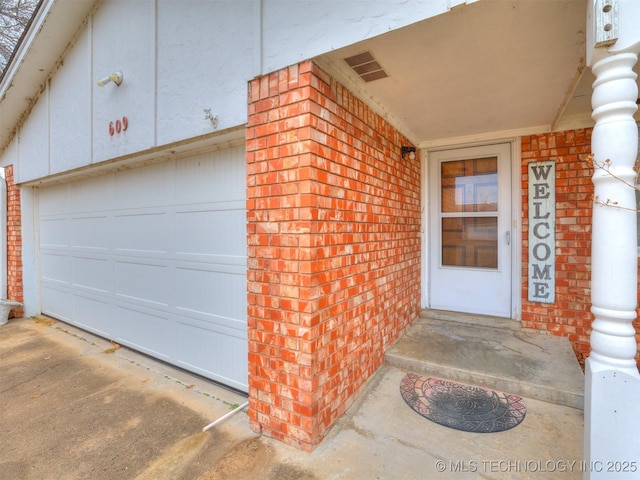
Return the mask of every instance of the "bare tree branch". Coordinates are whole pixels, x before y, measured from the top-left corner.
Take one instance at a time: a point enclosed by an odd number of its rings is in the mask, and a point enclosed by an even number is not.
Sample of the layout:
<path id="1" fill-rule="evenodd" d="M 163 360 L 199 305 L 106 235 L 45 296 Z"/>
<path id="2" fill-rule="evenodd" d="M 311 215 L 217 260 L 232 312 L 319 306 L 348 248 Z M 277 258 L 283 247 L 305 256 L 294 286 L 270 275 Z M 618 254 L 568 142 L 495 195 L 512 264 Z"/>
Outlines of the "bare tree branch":
<path id="1" fill-rule="evenodd" d="M 0 72 L 3 72 L 9 60 L 19 41 L 24 30 L 31 18 L 37 4 L 37 0 L 0 0 Z"/>
<path id="2" fill-rule="evenodd" d="M 629 182 L 619 177 L 611 171 L 611 160 L 607 159 L 603 161 L 596 160 L 592 154 L 589 157 L 595 169 L 600 170 L 628 187 L 638 192 L 640 191 L 640 187 L 638 185 L 638 172 L 640 168 L 638 164 L 639 160 L 637 162 L 634 168 L 636 174 L 632 183 Z M 614 207 L 622 210 L 639 211 L 638 207 L 632 208 L 622 206 L 616 201 L 611 199 L 601 200 L 598 195 L 594 195 L 594 203 L 600 206 L 605 206 Z"/>

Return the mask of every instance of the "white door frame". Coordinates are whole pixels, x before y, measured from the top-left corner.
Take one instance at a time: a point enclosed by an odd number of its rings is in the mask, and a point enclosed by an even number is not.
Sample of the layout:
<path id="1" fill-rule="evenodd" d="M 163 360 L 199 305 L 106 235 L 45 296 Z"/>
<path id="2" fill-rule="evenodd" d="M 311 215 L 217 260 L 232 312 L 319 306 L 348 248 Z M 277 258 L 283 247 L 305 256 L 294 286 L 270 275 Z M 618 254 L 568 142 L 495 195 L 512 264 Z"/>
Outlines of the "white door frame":
<path id="1" fill-rule="evenodd" d="M 430 308 L 429 299 L 429 269 L 431 265 L 430 250 L 430 218 L 429 199 L 430 192 L 429 181 L 429 160 L 431 152 L 469 147 L 474 147 L 499 143 L 509 143 L 511 148 L 511 192 L 512 202 L 511 206 L 512 230 L 511 255 L 512 255 L 511 318 L 517 321 L 521 321 L 522 297 L 522 191 L 521 177 L 522 173 L 521 144 L 520 137 L 514 138 L 499 139 L 477 143 L 470 143 L 439 145 L 435 147 L 421 147 L 421 198 L 422 206 L 421 227 L 422 247 L 421 308 Z"/>

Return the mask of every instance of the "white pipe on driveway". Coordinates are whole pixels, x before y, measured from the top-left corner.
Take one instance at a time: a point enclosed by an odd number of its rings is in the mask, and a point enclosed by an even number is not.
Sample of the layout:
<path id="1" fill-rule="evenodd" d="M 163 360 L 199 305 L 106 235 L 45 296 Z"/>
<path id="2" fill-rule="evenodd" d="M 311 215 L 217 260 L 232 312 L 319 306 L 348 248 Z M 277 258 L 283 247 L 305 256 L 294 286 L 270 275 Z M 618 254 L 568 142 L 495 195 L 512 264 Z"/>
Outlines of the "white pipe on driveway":
<path id="1" fill-rule="evenodd" d="M 246 402 L 239 406 L 235 409 L 227 413 L 218 419 L 208 425 L 204 427 L 202 431 L 205 432 L 212 428 L 219 423 L 220 423 L 231 416 L 245 408 L 247 405 L 248 407 L 249 402 Z"/>

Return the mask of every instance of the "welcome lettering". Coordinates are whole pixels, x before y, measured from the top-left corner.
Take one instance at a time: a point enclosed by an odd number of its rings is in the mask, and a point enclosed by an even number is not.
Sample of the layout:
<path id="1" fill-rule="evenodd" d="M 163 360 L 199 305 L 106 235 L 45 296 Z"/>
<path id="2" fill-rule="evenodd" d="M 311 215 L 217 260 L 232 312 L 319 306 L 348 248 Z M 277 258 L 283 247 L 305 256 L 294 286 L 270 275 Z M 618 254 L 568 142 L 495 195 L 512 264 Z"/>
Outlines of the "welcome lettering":
<path id="1" fill-rule="evenodd" d="M 528 186 L 529 226 L 528 242 L 529 246 L 528 265 L 528 300 L 534 302 L 551 303 L 555 302 L 555 161 L 547 162 L 533 162 L 529 164 Z"/>

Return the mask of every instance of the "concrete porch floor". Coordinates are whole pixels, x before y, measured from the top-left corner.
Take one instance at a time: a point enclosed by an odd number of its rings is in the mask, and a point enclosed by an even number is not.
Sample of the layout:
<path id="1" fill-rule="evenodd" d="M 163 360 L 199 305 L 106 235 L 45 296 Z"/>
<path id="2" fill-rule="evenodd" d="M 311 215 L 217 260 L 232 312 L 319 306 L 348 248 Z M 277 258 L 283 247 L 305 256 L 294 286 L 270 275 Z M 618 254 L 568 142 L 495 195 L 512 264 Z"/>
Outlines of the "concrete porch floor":
<path id="1" fill-rule="evenodd" d="M 584 375 L 567 338 L 522 330 L 518 322 L 506 319 L 439 311 L 425 310 L 405 334 L 386 354 L 386 360 L 389 365 L 416 373 L 438 377 L 502 391 L 534 399 L 582 409 L 584 401 Z"/>

